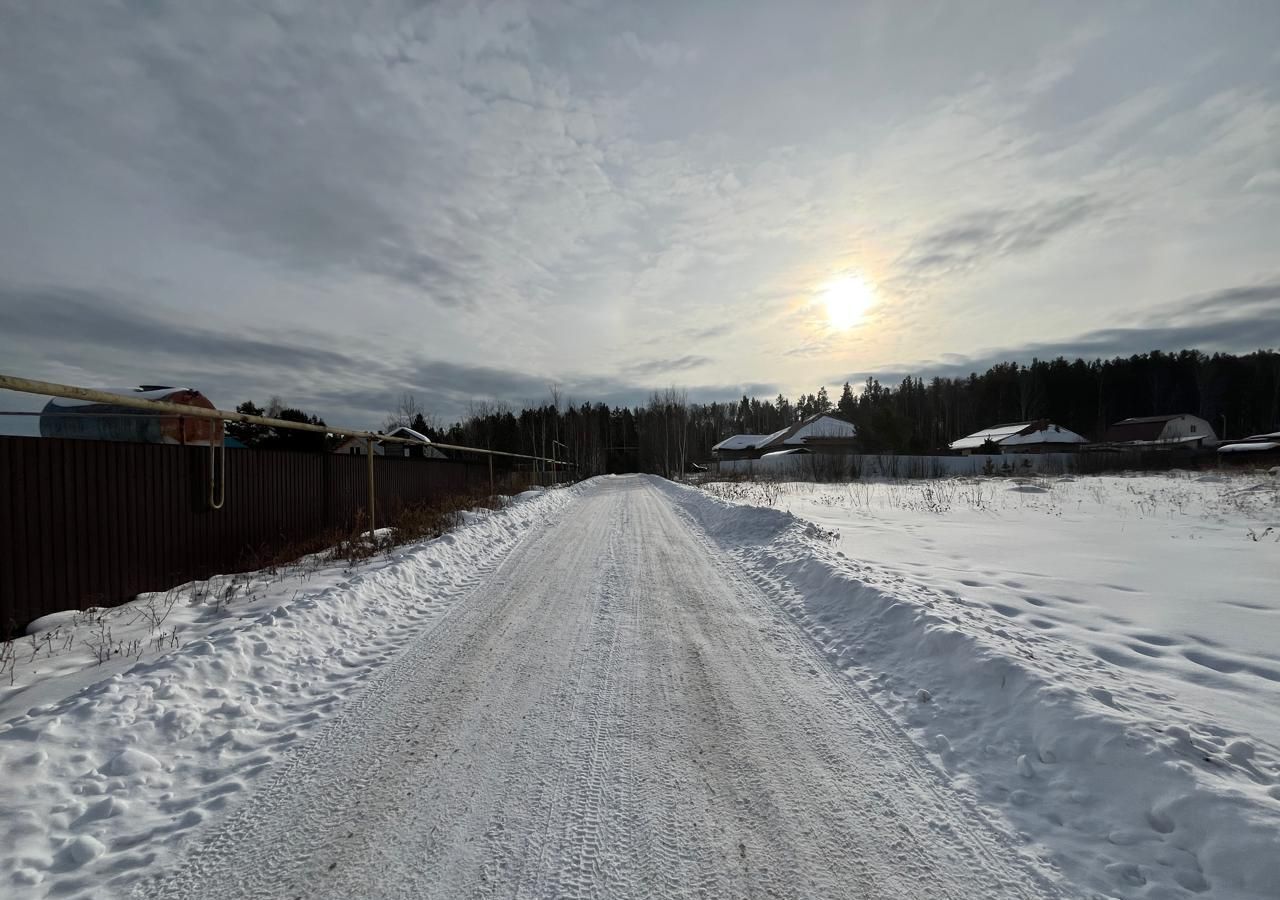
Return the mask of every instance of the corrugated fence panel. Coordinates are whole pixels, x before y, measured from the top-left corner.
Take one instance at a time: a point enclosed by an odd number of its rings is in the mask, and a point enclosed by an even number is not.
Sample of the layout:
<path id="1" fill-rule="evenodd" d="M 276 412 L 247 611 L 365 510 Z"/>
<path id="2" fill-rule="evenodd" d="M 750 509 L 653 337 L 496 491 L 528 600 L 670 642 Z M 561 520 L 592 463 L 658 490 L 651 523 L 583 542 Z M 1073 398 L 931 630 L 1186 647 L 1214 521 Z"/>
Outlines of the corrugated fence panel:
<path id="1" fill-rule="evenodd" d="M 235 449 L 226 452 L 225 502 L 221 511 L 209 507 L 209 448 L 99 441 L 0 436 L 0 640 L 35 618 L 58 610 L 116 605 L 143 591 L 162 591 L 184 582 L 253 568 L 301 543 L 367 525 L 368 499 L 367 457 Z M 488 487 L 488 463 L 392 457 L 375 459 L 377 518 L 381 525 L 402 507 Z M 495 476 L 500 488 L 512 480 L 500 467 Z"/>
<path id="2" fill-rule="evenodd" d="M 14 492 L 12 450 L 7 444 L 0 444 L 0 546 L 14 547 L 17 541 L 17 536 L 14 532 L 13 496 Z M 15 593 L 15 560 L 9 565 L 0 567 L 0 597 L 8 596 L 13 597 Z M 7 622 L 0 621 L 0 634 L 4 633 Z"/>

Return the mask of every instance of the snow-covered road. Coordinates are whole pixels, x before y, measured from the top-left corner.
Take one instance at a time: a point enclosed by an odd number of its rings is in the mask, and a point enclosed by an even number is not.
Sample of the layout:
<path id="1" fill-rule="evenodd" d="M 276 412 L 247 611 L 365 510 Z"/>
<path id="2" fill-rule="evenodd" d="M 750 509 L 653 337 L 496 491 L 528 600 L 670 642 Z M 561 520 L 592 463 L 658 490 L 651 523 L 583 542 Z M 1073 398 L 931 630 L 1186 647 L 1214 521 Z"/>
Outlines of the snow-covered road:
<path id="1" fill-rule="evenodd" d="M 530 534 L 477 589 L 391 662 L 262 788 L 242 798 L 217 829 L 196 839 L 176 868 L 139 888 L 146 897 L 845 897 L 1041 897 L 1059 894 L 1009 836 L 952 788 L 922 751 L 819 652 L 794 622 L 760 593 L 648 479 L 633 477 L 597 481 L 551 526 Z"/>

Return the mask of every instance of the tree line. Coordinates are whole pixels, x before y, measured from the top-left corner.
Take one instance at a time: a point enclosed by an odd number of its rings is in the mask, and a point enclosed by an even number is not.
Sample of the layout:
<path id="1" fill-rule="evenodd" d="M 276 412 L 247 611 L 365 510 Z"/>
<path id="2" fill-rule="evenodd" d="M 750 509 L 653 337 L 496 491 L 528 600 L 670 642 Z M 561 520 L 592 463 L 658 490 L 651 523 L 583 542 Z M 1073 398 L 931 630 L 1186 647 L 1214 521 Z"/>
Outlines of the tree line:
<path id="1" fill-rule="evenodd" d="M 543 403 L 527 403 L 520 409 L 494 401 L 475 401 L 461 419 L 443 428 L 408 394 L 384 422 L 385 430 L 407 424 L 436 441 L 559 459 L 586 473 L 642 471 L 671 476 L 710 458 L 712 445 L 730 435 L 744 433 L 764 435 L 779 431 L 814 413 L 830 412 L 856 424 L 860 448 L 869 453 L 929 453 L 941 451 L 953 440 L 991 425 L 1045 419 L 1097 440 L 1111 423 L 1127 417 L 1180 413 L 1196 414 L 1212 423 L 1220 436 L 1238 437 L 1280 428 L 1280 352 L 1266 349 L 1242 355 L 1187 350 L 1175 353 L 1154 352 L 1107 360 L 1034 360 L 1029 364 L 1006 362 L 964 377 L 904 378 L 898 385 L 885 385 L 873 376 L 857 387 L 845 382 L 834 401 L 824 385 L 812 394 L 691 403 L 682 388 L 654 391 L 644 405 L 620 406 L 567 400 L 554 385 Z M 238 433 L 260 427 L 232 425 L 227 430 L 250 446 L 279 446 L 292 440 L 286 433 Z M 297 443 L 315 450 L 319 436 L 295 432 Z M 319 417 L 281 407 L 283 413 L 323 424 Z M 237 408 L 249 413 L 259 409 L 250 403 Z"/>

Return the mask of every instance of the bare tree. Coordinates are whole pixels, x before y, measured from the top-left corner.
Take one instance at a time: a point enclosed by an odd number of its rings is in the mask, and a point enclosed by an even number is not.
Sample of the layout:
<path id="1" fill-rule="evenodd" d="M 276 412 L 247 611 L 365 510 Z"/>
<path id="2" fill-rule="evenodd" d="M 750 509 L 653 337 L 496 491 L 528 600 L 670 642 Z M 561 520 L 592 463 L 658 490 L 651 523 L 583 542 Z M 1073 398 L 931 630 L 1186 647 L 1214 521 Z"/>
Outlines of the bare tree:
<path id="1" fill-rule="evenodd" d="M 385 417 L 383 423 L 383 430 L 388 432 L 400 427 L 410 427 L 419 430 L 435 430 L 438 426 L 436 418 L 426 411 L 413 393 L 407 391 L 402 393 L 400 398 L 394 410 Z"/>

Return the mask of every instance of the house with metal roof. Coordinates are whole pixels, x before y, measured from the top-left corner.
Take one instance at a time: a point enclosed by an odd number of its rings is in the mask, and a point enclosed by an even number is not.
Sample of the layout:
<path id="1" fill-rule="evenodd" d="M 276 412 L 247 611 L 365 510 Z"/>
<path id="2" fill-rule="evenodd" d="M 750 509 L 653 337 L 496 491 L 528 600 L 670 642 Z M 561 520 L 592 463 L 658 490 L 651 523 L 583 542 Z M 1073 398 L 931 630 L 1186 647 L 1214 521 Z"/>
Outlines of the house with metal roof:
<path id="1" fill-rule="evenodd" d="M 817 413 L 769 435 L 735 435 L 714 445 L 711 452 L 719 459 L 753 459 L 777 452 L 847 454 L 856 452 L 857 428 L 851 423 L 831 413 Z"/>
<path id="2" fill-rule="evenodd" d="M 1171 414 L 1167 415 L 1128 418 L 1115 423 L 1103 434 L 1101 443 L 1120 449 L 1154 449 L 1167 448 L 1195 449 L 1208 446 L 1216 446 L 1219 442 L 1213 427 L 1205 419 L 1188 414 Z"/>
<path id="3" fill-rule="evenodd" d="M 223 423 L 216 419 L 189 417 L 167 413 L 146 412 L 130 407 L 80 400 L 53 398 L 47 402 L 39 417 L 40 436 L 52 438 L 70 438 L 187 445 L 221 445 L 226 438 Z M 143 385 L 138 387 L 100 388 L 102 392 L 126 397 L 214 409 L 214 404 L 198 390 L 192 388 Z"/>
<path id="4" fill-rule="evenodd" d="M 1032 421 L 997 425 L 979 431 L 952 442 L 949 446 L 951 450 L 967 455 L 984 452 L 982 448 L 988 447 L 999 453 L 1023 453 L 1072 452 L 1088 442 L 1086 438 L 1068 429 L 1043 419 Z"/>
<path id="5" fill-rule="evenodd" d="M 716 458 L 724 460 L 733 459 L 749 459 L 759 457 L 756 447 L 769 439 L 770 435 L 740 434 L 734 435 L 719 442 L 711 448 L 711 452 Z"/>
<path id="6" fill-rule="evenodd" d="M 372 449 L 375 456 L 394 456 L 445 459 L 445 454 L 431 444 L 430 438 L 406 426 L 400 426 L 387 433 L 386 437 L 395 437 L 418 441 L 418 444 L 408 444 L 397 442 L 374 441 Z M 349 455 L 365 455 L 367 451 L 366 439 L 353 437 L 341 443 L 332 451 L 336 454 Z"/>
<path id="7" fill-rule="evenodd" d="M 1252 435 L 1241 440 L 1224 443 L 1218 447 L 1219 458 L 1226 462 L 1248 464 L 1246 465 L 1280 463 L 1280 431 Z"/>

